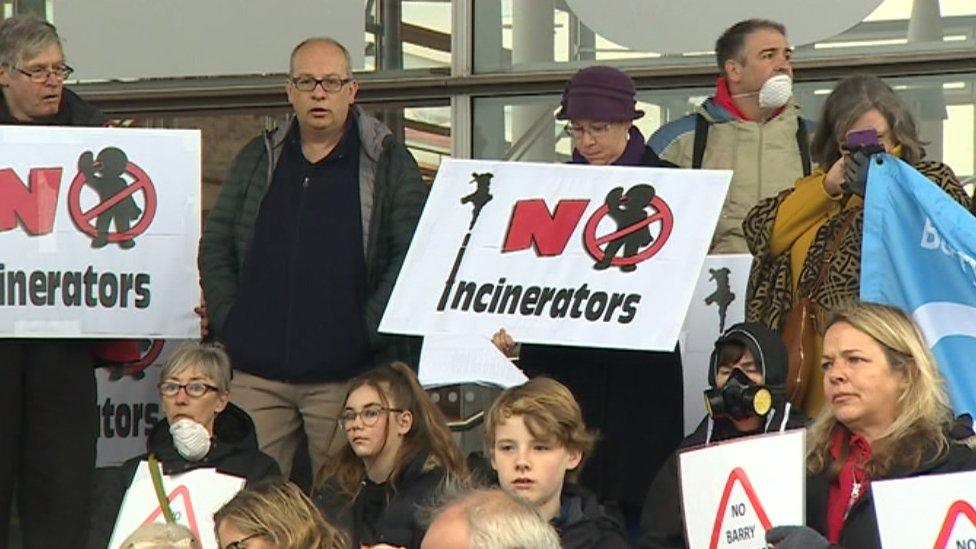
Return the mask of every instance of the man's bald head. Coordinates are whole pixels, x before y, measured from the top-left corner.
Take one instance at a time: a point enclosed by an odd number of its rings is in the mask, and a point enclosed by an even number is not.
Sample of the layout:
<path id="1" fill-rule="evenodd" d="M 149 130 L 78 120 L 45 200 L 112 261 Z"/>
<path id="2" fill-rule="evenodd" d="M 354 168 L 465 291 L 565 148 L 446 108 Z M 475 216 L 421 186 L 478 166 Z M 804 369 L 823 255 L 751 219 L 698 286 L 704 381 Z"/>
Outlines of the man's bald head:
<path id="1" fill-rule="evenodd" d="M 560 545 L 558 536 L 555 531 L 530 504 L 507 494 L 499 489 L 482 489 L 466 493 L 441 508 L 430 525 L 422 544 L 422 549 L 559 549 Z"/>
<path id="2" fill-rule="evenodd" d="M 351 77 L 351 57 L 347 49 L 338 41 L 329 37 L 313 37 L 307 39 L 296 45 L 291 54 L 290 59 L 289 74 L 295 76 L 295 58 L 300 51 L 307 46 L 318 45 L 332 46 L 341 52 L 345 60 L 345 74 L 341 77 L 346 78 Z"/>

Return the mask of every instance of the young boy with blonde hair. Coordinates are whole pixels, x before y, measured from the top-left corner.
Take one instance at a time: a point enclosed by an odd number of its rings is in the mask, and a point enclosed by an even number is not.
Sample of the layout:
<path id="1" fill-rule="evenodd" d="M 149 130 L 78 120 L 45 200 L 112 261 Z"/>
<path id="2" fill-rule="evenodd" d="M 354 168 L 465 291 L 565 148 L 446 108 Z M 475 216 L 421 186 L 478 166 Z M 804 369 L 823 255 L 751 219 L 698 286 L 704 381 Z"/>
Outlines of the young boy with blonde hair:
<path id="1" fill-rule="evenodd" d="M 584 424 L 580 407 L 567 387 L 552 379 L 540 377 L 504 391 L 489 410 L 486 427 L 486 449 L 502 490 L 528 501 L 557 529 L 563 548 L 629 548 L 620 525 L 607 515 L 595 496 L 575 483 L 581 467 L 593 448 L 597 435 Z"/>

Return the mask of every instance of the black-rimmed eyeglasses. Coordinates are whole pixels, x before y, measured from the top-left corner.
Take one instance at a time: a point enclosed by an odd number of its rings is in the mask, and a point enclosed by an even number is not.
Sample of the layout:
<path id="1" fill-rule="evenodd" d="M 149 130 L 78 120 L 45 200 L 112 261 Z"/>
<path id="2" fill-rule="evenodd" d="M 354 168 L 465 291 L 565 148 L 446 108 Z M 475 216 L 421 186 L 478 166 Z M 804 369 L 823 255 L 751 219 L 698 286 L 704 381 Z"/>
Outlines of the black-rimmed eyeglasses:
<path id="1" fill-rule="evenodd" d="M 195 398 L 201 397 L 209 391 L 219 392 L 219 387 L 201 382 L 192 382 L 185 384 L 181 384 L 174 382 L 162 382 L 158 384 L 158 388 L 161 395 L 168 397 L 176 396 L 180 389 L 184 389 L 188 396 Z"/>
<path id="2" fill-rule="evenodd" d="M 337 92 L 345 85 L 353 80 L 349 78 L 342 79 L 330 77 L 319 79 L 307 76 L 294 77 L 289 79 L 296 89 L 306 92 L 310 92 L 314 90 L 317 85 L 320 85 L 324 91 L 332 93 Z"/>

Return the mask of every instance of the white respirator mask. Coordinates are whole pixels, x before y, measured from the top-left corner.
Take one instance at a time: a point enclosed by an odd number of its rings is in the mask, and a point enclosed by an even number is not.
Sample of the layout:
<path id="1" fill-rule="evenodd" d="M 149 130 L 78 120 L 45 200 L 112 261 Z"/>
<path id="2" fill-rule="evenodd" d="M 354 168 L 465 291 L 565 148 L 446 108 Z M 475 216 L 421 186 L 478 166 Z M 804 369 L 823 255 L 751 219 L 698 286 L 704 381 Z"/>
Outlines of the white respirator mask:
<path id="1" fill-rule="evenodd" d="M 792 79 L 787 74 L 778 74 L 766 80 L 762 86 L 758 93 L 758 98 L 759 106 L 764 109 L 776 109 L 785 105 L 792 96 Z"/>
<path id="2" fill-rule="evenodd" d="M 198 461 L 204 458 L 210 450 L 211 444 L 210 434 L 202 424 L 187 418 L 183 418 L 170 426 L 170 432 L 172 436 L 175 447 L 179 454 L 189 461 Z"/>

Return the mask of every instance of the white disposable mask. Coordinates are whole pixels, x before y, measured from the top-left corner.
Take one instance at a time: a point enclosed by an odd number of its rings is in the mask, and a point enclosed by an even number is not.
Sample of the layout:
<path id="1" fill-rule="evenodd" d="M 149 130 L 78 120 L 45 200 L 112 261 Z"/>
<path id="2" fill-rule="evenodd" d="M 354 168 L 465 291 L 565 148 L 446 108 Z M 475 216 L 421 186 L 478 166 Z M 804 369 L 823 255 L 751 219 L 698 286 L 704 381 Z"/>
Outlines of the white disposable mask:
<path id="1" fill-rule="evenodd" d="M 776 109 L 785 105 L 792 96 L 792 81 L 789 75 L 783 74 L 778 74 L 766 80 L 759 92 L 758 102 L 760 107 L 764 109 Z"/>
<path id="2" fill-rule="evenodd" d="M 210 450 L 211 442 L 210 435 L 204 426 L 197 422 L 187 418 L 183 418 L 170 426 L 170 432 L 172 436 L 175 448 L 181 456 L 190 461 L 198 461 L 204 458 Z"/>

